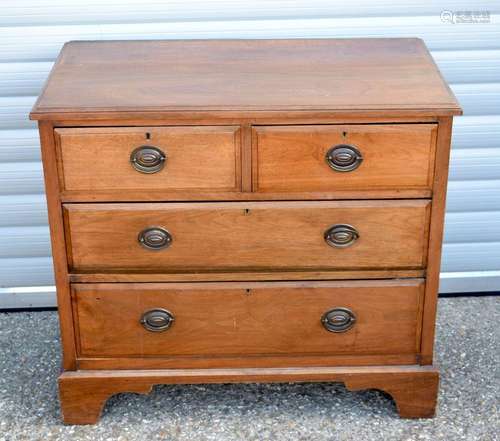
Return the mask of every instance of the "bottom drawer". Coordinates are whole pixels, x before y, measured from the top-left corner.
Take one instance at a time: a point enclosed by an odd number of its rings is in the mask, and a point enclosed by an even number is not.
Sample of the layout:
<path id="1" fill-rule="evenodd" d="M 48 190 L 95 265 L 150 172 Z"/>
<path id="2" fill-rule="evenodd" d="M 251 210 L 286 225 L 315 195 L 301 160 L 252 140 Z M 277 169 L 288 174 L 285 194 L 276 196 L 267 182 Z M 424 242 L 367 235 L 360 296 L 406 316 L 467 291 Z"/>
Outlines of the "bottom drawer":
<path id="1" fill-rule="evenodd" d="M 73 284 L 72 289 L 77 336 L 79 358 L 119 357 L 226 356 L 308 355 L 417 354 L 419 345 L 424 284 L 422 279 L 374 281 L 296 282 L 148 283 Z"/>

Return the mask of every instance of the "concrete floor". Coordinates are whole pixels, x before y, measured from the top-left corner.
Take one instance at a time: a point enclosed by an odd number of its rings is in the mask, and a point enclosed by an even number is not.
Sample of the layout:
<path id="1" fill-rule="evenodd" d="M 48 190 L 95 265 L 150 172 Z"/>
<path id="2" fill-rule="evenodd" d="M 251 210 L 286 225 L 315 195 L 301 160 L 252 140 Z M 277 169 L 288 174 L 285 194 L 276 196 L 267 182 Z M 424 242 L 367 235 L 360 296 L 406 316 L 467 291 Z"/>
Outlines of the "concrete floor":
<path id="1" fill-rule="evenodd" d="M 61 363 L 56 312 L 0 313 L 0 440 L 110 440 L 218 440 L 357 440 L 429 440 L 466 441 L 499 439 L 500 423 L 498 408 L 500 394 L 499 355 L 500 296 L 440 299 L 436 355 L 442 374 L 441 386 L 437 418 L 427 420 L 402 420 L 398 418 L 393 401 L 378 391 L 349 392 L 340 384 L 159 386 L 148 396 L 125 394 L 113 397 L 107 403 L 101 420 L 96 426 L 63 426 L 60 420 L 56 383 Z"/>

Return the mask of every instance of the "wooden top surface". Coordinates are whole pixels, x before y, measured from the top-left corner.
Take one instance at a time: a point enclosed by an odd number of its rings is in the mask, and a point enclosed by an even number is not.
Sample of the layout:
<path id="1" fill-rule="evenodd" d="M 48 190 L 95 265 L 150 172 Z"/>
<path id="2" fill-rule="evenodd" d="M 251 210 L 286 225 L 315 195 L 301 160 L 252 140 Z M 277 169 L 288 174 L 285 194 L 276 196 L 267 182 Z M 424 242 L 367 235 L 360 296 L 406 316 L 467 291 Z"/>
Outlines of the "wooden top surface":
<path id="1" fill-rule="evenodd" d="M 90 114 L 124 116 L 137 112 L 208 111 L 303 111 L 314 110 L 344 113 L 425 114 L 437 115 L 462 113 L 459 105 L 437 69 L 423 42 L 418 39 L 315 39 L 311 40 L 205 40 L 69 42 L 65 45 L 31 114 L 31 119 L 88 118 Z"/>

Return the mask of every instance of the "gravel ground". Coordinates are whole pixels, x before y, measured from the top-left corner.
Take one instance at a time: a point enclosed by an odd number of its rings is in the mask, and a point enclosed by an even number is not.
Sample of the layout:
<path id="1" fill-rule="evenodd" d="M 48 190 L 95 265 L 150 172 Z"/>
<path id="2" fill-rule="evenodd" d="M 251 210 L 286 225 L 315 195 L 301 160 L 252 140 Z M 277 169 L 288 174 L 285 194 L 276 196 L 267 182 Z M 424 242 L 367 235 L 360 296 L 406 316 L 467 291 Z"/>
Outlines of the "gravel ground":
<path id="1" fill-rule="evenodd" d="M 441 368 L 442 378 L 437 418 L 427 420 L 403 420 L 398 418 L 393 402 L 385 395 L 377 391 L 349 392 L 340 384 L 159 386 L 148 396 L 127 394 L 111 397 L 106 406 L 101 420 L 96 426 L 65 426 L 61 424 L 56 389 L 56 379 L 59 372 L 60 358 L 56 312 L 0 313 L 0 440 L 111 440 L 218 440 L 309 440 L 406 440 L 444 440 L 449 441 L 498 440 L 500 432 L 498 405 L 500 393 L 499 352 L 500 296 L 440 299 L 436 354 L 437 363 Z"/>

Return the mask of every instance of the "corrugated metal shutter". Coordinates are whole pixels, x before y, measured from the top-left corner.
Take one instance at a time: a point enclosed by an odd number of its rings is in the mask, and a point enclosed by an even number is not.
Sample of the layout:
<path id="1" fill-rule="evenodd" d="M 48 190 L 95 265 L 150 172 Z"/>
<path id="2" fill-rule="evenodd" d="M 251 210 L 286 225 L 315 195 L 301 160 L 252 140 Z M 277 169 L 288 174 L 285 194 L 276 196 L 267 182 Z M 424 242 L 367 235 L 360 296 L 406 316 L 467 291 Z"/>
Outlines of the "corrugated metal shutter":
<path id="1" fill-rule="evenodd" d="M 270 38 L 318 37 L 422 37 L 425 41 L 464 108 L 465 116 L 456 119 L 449 190 L 441 292 L 495 290 L 500 288 L 500 46 L 499 5 L 492 2 L 414 0 L 397 4 L 387 1 L 356 0 L 349 2 L 333 2 L 329 0 L 256 0 L 249 2 L 222 0 L 143 1 L 129 0 L 48 0 L 41 2 L 34 0 L 3 0 L 0 17 L 0 307 L 44 306 L 55 304 L 48 229 L 36 126 L 27 119 L 27 115 L 64 41 L 79 39 Z M 439 16 L 443 10 L 464 11 L 471 10 L 490 12 L 490 23 L 462 24 L 444 23 Z"/>

